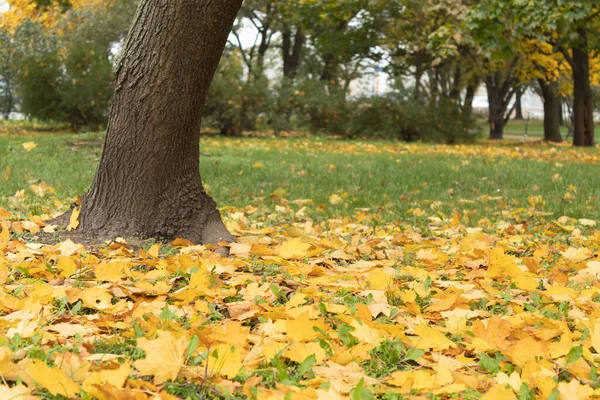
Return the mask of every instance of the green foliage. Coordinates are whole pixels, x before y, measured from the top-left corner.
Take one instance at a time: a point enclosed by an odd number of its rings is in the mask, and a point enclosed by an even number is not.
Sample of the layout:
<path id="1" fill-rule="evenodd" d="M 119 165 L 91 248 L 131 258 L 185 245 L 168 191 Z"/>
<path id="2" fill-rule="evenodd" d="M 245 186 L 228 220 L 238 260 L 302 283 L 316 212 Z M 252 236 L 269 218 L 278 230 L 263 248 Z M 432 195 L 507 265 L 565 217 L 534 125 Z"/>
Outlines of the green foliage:
<path id="1" fill-rule="evenodd" d="M 298 91 L 303 99 L 298 103 L 299 107 L 296 111 L 300 124 L 308 127 L 311 133 L 319 133 L 346 134 L 346 125 L 349 108 L 348 102 L 344 93 L 338 90 L 330 91 L 321 81 L 312 79 L 304 79 L 298 85 Z"/>
<path id="2" fill-rule="evenodd" d="M 112 84 L 113 73 L 111 63 L 106 54 L 106 49 L 101 46 L 75 40 L 66 51 L 66 56 L 64 60 L 65 72 L 64 80 L 59 92 L 61 100 L 59 120 L 69 121 L 75 127 L 103 125 L 106 120 L 113 89 Z"/>
<path id="3" fill-rule="evenodd" d="M 423 105 L 397 95 L 375 98 L 365 98 L 357 100 L 351 108 L 355 111 L 349 121 L 349 135 L 355 137 L 371 137 L 393 139 L 411 142 L 417 141 L 445 143 L 449 144 L 471 142 L 477 138 L 476 122 L 468 116 L 463 116 L 462 109 L 455 104 L 448 100 Z"/>
<path id="4" fill-rule="evenodd" d="M 21 111 L 30 117 L 42 119 L 57 119 L 61 101 L 60 94 L 60 88 L 62 81 L 62 76 L 58 38 L 54 35 L 48 35 L 40 24 L 33 21 L 27 20 L 17 29 L 14 35 L 16 50 L 17 79 L 19 97 L 21 101 Z"/>
<path id="5" fill-rule="evenodd" d="M 6 29 L 0 27 L 0 114 L 7 118 L 14 107 L 14 81 L 15 69 L 14 65 L 15 47 L 10 34 Z"/>
<path id="6" fill-rule="evenodd" d="M 225 136 L 239 136 L 242 132 L 256 130 L 258 125 L 265 116 L 265 111 L 269 109 L 270 95 L 268 80 L 262 76 L 245 80 L 243 67 L 238 53 L 234 51 L 227 51 L 223 57 L 211 85 L 204 109 L 205 125 L 218 130 Z"/>
<path id="7" fill-rule="evenodd" d="M 26 20 L 18 26 L 12 37 L 7 33 L 0 35 L 0 41 L 11 43 L 14 48 L 13 65 L 21 112 L 31 118 L 69 122 L 73 128 L 91 127 L 95 128 L 106 123 L 113 88 L 112 55 L 110 49 L 113 44 L 123 39 L 137 2 L 132 0 L 117 3 L 113 8 L 66 10 L 56 27 L 50 29 L 35 21 Z M 0 75 L 3 64 L 4 50 L 0 56 Z"/>

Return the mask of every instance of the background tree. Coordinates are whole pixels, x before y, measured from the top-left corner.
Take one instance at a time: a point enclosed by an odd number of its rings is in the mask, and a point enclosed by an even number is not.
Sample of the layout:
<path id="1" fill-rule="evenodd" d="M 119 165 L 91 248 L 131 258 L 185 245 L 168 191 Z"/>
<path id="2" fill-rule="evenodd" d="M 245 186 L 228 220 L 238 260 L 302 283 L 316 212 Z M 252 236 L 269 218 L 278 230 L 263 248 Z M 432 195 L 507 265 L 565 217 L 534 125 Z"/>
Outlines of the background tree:
<path id="1" fill-rule="evenodd" d="M 561 52 L 571 67 L 573 83 L 573 98 L 574 146 L 590 146 L 594 144 L 593 97 L 591 86 L 590 55 L 599 48 L 600 43 L 597 39 L 600 35 L 600 4 L 594 0 L 549 2 L 538 0 L 524 2 L 517 0 L 496 0 L 483 2 L 484 6 L 477 11 L 477 17 L 481 16 L 481 12 L 501 15 L 508 12 L 515 16 L 512 20 L 511 36 L 538 40 L 552 45 L 555 52 Z"/>
<path id="2" fill-rule="evenodd" d="M 113 46 L 123 40 L 137 1 L 106 1 L 98 2 L 47 2 L 43 3 L 15 2 L 9 12 L 2 16 L 0 24 L 9 35 L 15 51 L 13 66 L 17 90 L 21 104 L 20 110 L 29 117 L 70 122 L 74 128 L 87 126 L 95 128 L 105 123 L 112 93 Z"/>
<path id="3" fill-rule="evenodd" d="M 16 100 L 14 91 L 16 71 L 15 66 L 15 47 L 13 39 L 10 33 L 4 28 L 0 27 L 0 112 L 6 120 L 9 118 L 10 114 L 14 109 Z"/>

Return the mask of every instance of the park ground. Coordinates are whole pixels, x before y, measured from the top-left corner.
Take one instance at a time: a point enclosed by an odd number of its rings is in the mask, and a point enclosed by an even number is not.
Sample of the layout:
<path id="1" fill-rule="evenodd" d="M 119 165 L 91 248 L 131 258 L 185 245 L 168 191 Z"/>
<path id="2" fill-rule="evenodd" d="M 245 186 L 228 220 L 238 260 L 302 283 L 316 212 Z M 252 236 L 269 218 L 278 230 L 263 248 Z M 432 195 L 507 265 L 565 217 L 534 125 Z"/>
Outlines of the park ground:
<path id="1" fill-rule="evenodd" d="M 431 399 L 583 399 L 600 395 L 600 287 L 598 283 L 600 242 L 600 182 L 598 149 L 515 141 L 452 146 L 308 137 L 202 138 L 201 174 L 208 191 L 217 200 L 229 229 L 239 238 L 226 260 L 209 249 L 180 240 L 166 244 L 129 238 L 86 248 L 67 239 L 51 246 L 40 243 L 39 234 L 55 230 L 43 222 L 72 205 L 90 184 L 101 152 L 103 134 L 44 132 L 10 124 L 0 129 L 0 376 L 0 398 L 34 395 L 44 399 L 83 398 L 117 399 L 188 398 L 408 399 L 421 395 Z"/>

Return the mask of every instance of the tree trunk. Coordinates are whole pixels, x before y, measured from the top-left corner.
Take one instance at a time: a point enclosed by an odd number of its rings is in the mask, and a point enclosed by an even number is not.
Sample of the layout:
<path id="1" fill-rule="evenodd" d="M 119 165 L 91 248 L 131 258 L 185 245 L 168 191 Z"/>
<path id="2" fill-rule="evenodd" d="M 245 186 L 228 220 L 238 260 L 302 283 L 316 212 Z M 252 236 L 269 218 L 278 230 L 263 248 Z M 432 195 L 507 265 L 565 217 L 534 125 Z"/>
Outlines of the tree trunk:
<path id="1" fill-rule="evenodd" d="M 197 243 L 215 243 L 235 240 L 225 227 L 214 202 L 204 190 L 199 173 L 199 141 L 201 117 L 207 92 L 242 0 L 142 0 L 140 4 L 116 71 L 116 87 L 103 154 L 92 185 L 81 206 L 80 229 L 84 235 L 108 238 L 120 236 L 133 236 L 153 237 L 165 240 L 181 237 Z"/>
<path id="2" fill-rule="evenodd" d="M 290 26 L 286 26 L 282 33 L 283 73 L 284 77 L 288 78 L 293 80 L 296 76 L 300 65 L 302 51 L 306 38 L 301 28 L 297 27 L 293 35 Z"/>
<path id="3" fill-rule="evenodd" d="M 573 60 L 572 67 L 573 71 L 574 89 L 573 111 L 574 117 L 574 146 L 594 146 L 594 140 L 593 100 L 593 95 L 590 84 L 590 71 L 587 32 L 585 28 L 579 28 L 578 31 L 582 40 L 582 44 L 574 46 L 572 58 Z"/>
<path id="4" fill-rule="evenodd" d="M 462 115 L 466 120 L 472 118 L 473 109 L 473 105 L 474 99 L 480 82 L 472 82 L 467 85 L 465 97 L 462 107 Z"/>
<path id="5" fill-rule="evenodd" d="M 565 108 L 562 100 L 559 99 L 559 112 L 560 110 L 559 117 L 559 123 L 561 127 L 564 126 L 566 126 L 565 115 L 564 117 Z"/>
<path id="6" fill-rule="evenodd" d="M 557 94 L 557 84 L 553 82 L 547 82 L 542 79 L 538 79 L 539 84 L 541 89 L 544 106 L 544 140 L 554 142 L 562 142 L 562 137 L 560 129 L 560 124 L 561 104 Z"/>
<path id="7" fill-rule="evenodd" d="M 505 109 L 502 105 L 502 98 L 501 94 L 496 86 L 487 84 L 488 100 L 488 105 L 490 130 L 489 139 L 492 140 L 502 140 L 505 122 L 505 117 L 504 115 Z"/>
<path id="8" fill-rule="evenodd" d="M 515 115 L 514 119 L 519 120 L 523 120 L 524 118 L 523 114 L 522 99 L 523 93 L 520 93 L 516 98 L 515 111 Z"/>
<path id="9" fill-rule="evenodd" d="M 463 86 L 463 72 L 460 64 L 457 64 L 454 68 L 454 70 L 452 82 L 451 89 L 449 93 L 449 98 L 457 104 L 461 103 L 460 102 L 460 96 Z"/>
<path id="10" fill-rule="evenodd" d="M 422 53 L 418 52 L 415 55 L 415 71 L 414 75 L 415 83 L 413 94 L 413 98 L 415 102 L 422 103 L 421 94 L 421 84 L 422 78 L 424 74 L 424 70 L 422 58 Z"/>
<path id="11" fill-rule="evenodd" d="M 484 78 L 488 95 L 490 132 L 489 140 L 499 140 L 503 139 L 504 126 L 508 121 L 512 110 L 508 110 L 512 98 L 522 92 L 522 90 L 513 72 L 513 70 L 519 59 L 517 55 L 508 69 L 491 72 Z"/>
<path id="12" fill-rule="evenodd" d="M 11 80 L 5 77 L 4 82 L 5 85 L 4 90 L 4 107 L 3 114 L 5 120 L 9 120 L 12 110 L 14 106 L 14 102 L 13 93 L 11 85 Z"/>

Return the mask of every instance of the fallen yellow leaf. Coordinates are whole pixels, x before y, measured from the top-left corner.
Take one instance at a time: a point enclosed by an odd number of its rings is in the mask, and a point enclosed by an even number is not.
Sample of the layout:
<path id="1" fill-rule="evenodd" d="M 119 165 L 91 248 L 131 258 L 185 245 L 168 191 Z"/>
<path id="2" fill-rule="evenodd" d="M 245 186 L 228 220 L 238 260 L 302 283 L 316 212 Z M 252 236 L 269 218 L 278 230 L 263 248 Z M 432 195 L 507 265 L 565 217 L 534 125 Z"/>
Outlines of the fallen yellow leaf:
<path id="1" fill-rule="evenodd" d="M 80 209 L 75 207 L 72 211 L 70 218 L 70 222 L 67 228 L 68 231 L 72 231 L 78 228 L 79 227 L 79 223 Z"/>
<path id="2" fill-rule="evenodd" d="M 67 377 L 65 373 L 59 369 L 47 366 L 42 360 L 32 360 L 27 364 L 26 371 L 27 375 L 34 381 L 41 386 L 46 389 L 52 394 L 56 396 L 63 396 L 68 398 L 75 397 L 80 391 L 79 385 Z"/>
<path id="3" fill-rule="evenodd" d="M 36 143 L 34 142 L 25 142 L 27 143 L 23 143 L 22 146 L 27 152 L 30 152 L 37 147 Z"/>
<path id="4" fill-rule="evenodd" d="M 146 359 L 134 361 L 134 367 L 144 376 L 154 376 L 154 384 L 160 384 L 170 380 L 175 380 L 184 364 L 185 359 L 184 355 L 187 348 L 188 339 L 185 337 L 176 338 L 173 333 L 166 331 L 158 331 L 156 339 L 151 340 L 144 338 L 138 339 L 138 347 L 146 352 Z"/>

